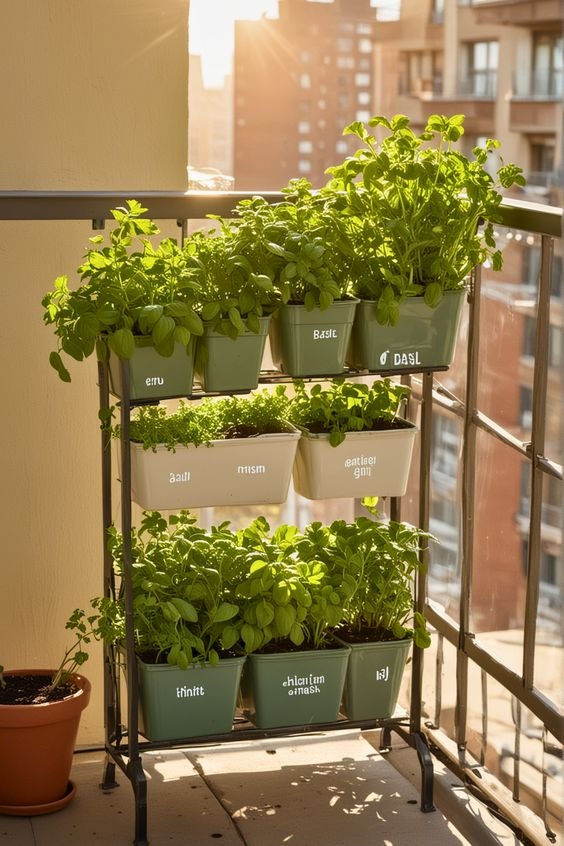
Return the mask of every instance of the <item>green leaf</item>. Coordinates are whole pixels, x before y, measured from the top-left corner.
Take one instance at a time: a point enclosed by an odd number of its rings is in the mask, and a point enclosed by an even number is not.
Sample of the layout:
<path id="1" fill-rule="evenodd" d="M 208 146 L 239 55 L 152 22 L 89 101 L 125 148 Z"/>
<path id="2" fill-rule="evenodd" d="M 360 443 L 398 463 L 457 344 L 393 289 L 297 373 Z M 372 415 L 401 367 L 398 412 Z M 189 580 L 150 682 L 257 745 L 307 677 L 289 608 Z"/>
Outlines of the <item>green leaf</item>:
<path id="1" fill-rule="evenodd" d="M 49 358 L 50 365 L 56 370 L 61 380 L 68 383 L 71 382 L 71 377 L 69 372 L 64 365 L 61 358 L 60 354 L 57 352 L 51 352 Z"/>
<path id="2" fill-rule="evenodd" d="M 173 318 L 163 315 L 158 319 L 153 328 L 151 333 L 154 345 L 157 349 L 162 345 L 167 343 L 173 336 L 176 324 Z"/>
<path id="3" fill-rule="evenodd" d="M 222 602 L 213 615 L 213 622 L 224 622 L 233 618 L 238 612 L 238 606 L 231 603 L 226 602 Z"/>
<path id="4" fill-rule="evenodd" d="M 180 598 L 174 598 L 170 601 L 177 610 L 181 618 L 187 622 L 198 622 L 198 614 L 196 608 L 185 600 Z"/>
<path id="5" fill-rule="evenodd" d="M 208 302 L 203 305 L 201 312 L 202 319 L 207 322 L 215 319 L 219 315 L 220 311 L 220 302 Z"/>
<path id="6" fill-rule="evenodd" d="M 437 281 L 427 284 L 424 295 L 424 302 L 431 308 L 435 308 L 441 300 L 443 295 L 442 286 Z"/>
<path id="7" fill-rule="evenodd" d="M 119 357 L 125 359 L 130 359 L 135 350 L 135 342 L 133 334 L 129 328 L 121 328 L 108 336 L 108 344 L 111 350 Z"/>

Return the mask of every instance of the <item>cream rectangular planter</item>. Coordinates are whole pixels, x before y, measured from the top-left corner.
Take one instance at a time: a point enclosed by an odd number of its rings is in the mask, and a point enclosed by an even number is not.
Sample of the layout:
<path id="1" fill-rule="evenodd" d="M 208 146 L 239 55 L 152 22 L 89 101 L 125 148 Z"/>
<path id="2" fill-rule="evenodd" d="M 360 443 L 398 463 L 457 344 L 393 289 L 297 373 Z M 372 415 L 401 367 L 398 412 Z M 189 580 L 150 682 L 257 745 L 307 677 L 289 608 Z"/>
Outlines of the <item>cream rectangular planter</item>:
<path id="1" fill-rule="evenodd" d="M 396 429 L 349 433 L 338 447 L 331 447 L 328 434 L 314 434 L 303 430 L 296 454 L 293 476 L 295 491 L 310 499 L 339 498 L 373 496 L 402 496 L 406 490 L 414 443 L 418 428 L 415 424 L 405 421 L 405 426 Z"/>
<path id="2" fill-rule="evenodd" d="M 287 495 L 299 434 L 296 429 L 283 433 L 267 434 L 254 437 L 211 441 L 210 446 L 179 446 L 174 453 L 163 446 L 157 446 L 156 451 L 144 450 L 141 444 L 131 443 L 131 487 L 133 500 L 146 510 L 174 510 L 185 508 L 224 505 L 242 505 L 285 502 Z"/>

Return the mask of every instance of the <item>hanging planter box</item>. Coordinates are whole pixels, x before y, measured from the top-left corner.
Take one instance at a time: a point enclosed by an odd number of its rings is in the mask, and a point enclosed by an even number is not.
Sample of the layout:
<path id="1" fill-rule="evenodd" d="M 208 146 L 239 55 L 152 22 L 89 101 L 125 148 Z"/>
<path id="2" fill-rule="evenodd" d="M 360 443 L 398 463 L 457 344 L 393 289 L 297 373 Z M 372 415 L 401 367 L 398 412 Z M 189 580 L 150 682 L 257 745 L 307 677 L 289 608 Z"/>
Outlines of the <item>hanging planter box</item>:
<path id="1" fill-rule="evenodd" d="M 293 476 L 295 490 L 306 498 L 315 499 L 375 496 L 402 496 L 406 491 L 414 443 L 419 427 L 407 421 L 398 421 L 402 425 L 394 429 L 360 432 L 349 432 L 342 443 L 335 447 L 330 445 L 328 434 L 315 434 L 303 429 L 296 455 Z"/>
<path id="2" fill-rule="evenodd" d="M 357 307 L 347 358 L 347 362 L 350 366 L 375 372 L 445 369 L 452 363 L 463 303 L 466 295 L 466 288 L 455 291 L 447 291 L 437 307 L 433 309 L 425 304 L 423 297 L 411 297 L 399 304 L 400 318 L 396 326 L 383 326 L 377 322 L 375 302 L 362 300 Z"/>
<path id="3" fill-rule="evenodd" d="M 159 355 L 154 348 L 150 337 L 139 337 L 135 339 L 136 348 L 134 354 L 126 363 L 129 372 L 130 392 L 130 400 L 148 400 L 191 396 L 192 390 L 195 341 L 192 339 L 188 347 L 176 342 L 172 356 L 167 357 Z M 109 362 L 109 381 L 111 393 L 118 397 L 122 397 L 120 359 L 111 352 Z"/>
<path id="4" fill-rule="evenodd" d="M 275 367 L 285 373 L 293 377 L 316 375 L 336 375 L 343 372 L 346 353 L 350 338 L 356 307 L 358 300 L 352 298 L 344 301 L 335 301 L 329 308 L 322 310 L 317 308 L 307 311 L 303 305 L 283 305 L 273 317 L 270 330 L 270 339 L 272 358 Z"/>
<path id="5" fill-rule="evenodd" d="M 335 721 L 338 717 L 349 655 L 349 648 L 314 650 L 267 654 L 252 654 L 248 656 L 242 680 L 243 709 L 247 717 L 259 728 L 270 728 L 282 726 L 294 726 Z"/>
<path id="6" fill-rule="evenodd" d="M 217 666 L 193 665 L 186 670 L 166 665 L 147 664 L 137 657 L 139 687 L 139 727 L 142 734 L 151 741 L 164 741 L 231 732 L 242 668 L 246 657 L 222 658 Z"/>
<path id="7" fill-rule="evenodd" d="M 395 710 L 405 667 L 412 643 L 411 639 L 396 641 L 365 643 L 350 643 L 336 636 L 336 641 L 351 648 L 343 696 L 343 713 L 351 720 L 386 719 L 391 717 Z"/>
<path id="8" fill-rule="evenodd" d="M 204 352 L 205 361 L 200 361 L 200 355 L 196 356 L 195 372 L 205 392 L 224 392 L 249 391 L 257 388 L 266 339 L 270 323 L 270 316 L 259 318 L 260 329 L 257 334 L 249 331 L 234 339 L 213 330 L 213 323 L 204 323 L 204 333 L 197 343 Z"/>
<path id="9" fill-rule="evenodd" d="M 213 441 L 209 445 L 189 446 L 177 446 L 175 453 L 162 446 L 157 446 L 155 452 L 143 449 L 141 444 L 131 442 L 131 487 L 133 500 L 146 510 L 175 510 L 183 508 L 229 505 L 245 505 L 267 503 L 280 503 L 286 500 L 297 445 L 300 435 L 298 430 L 288 424 L 288 432 Z"/>

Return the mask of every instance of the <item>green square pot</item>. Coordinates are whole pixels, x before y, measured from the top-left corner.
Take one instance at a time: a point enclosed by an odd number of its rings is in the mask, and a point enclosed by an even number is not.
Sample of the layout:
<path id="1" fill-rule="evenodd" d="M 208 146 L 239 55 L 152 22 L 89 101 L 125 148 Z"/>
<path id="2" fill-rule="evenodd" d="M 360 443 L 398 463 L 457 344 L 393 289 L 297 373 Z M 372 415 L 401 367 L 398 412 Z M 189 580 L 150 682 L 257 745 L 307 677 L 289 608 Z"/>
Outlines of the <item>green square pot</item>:
<path id="1" fill-rule="evenodd" d="M 271 317 L 259 318 L 260 328 L 258 334 L 248 331 L 234 339 L 213 330 L 212 323 L 204 323 L 204 334 L 198 339 L 195 369 L 196 376 L 205 392 L 225 392 L 248 391 L 255 389 L 258 385 L 265 344 Z M 204 360 L 200 359 L 200 350 L 204 350 Z"/>
<path id="2" fill-rule="evenodd" d="M 283 305 L 273 317 L 270 329 L 270 340 L 272 359 L 276 368 L 292 377 L 320 375 L 337 375 L 343 372 L 346 352 L 349 344 L 355 312 L 358 300 L 352 298 L 347 300 L 336 301 L 328 308 L 324 310 L 317 308 L 307 311 L 303 305 Z"/>
<path id="3" fill-rule="evenodd" d="M 338 642 L 349 647 L 351 651 L 347 671 L 342 708 L 347 717 L 352 720 L 387 719 L 391 717 L 395 710 L 405 667 L 412 643 L 411 639 L 395 641 L 361 644 L 349 643 L 337 637 Z"/>
<path id="4" fill-rule="evenodd" d="M 173 354 L 169 357 L 162 356 L 155 351 L 151 337 L 137 337 L 135 341 L 136 349 L 132 356 L 126 363 L 129 372 L 130 392 L 130 400 L 149 400 L 191 396 L 192 392 L 194 356 L 194 338 L 187 347 L 179 343 L 175 344 Z M 116 354 L 110 353 L 109 366 L 109 380 L 110 390 L 117 398 L 122 396 L 120 361 Z"/>
<path id="5" fill-rule="evenodd" d="M 338 718 L 350 649 L 345 647 L 270 654 L 252 654 L 248 656 L 242 679 L 243 708 L 246 716 L 259 728 L 267 728 L 304 725 L 334 721 Z"/>
<path id="6" fill-rule="evenodd" d="M 446 369 L 452 362 L 466 289 L 455 291 L 447 291 L 435 309 L 429 308 L 422 297 L 410 297 L 399 304 L 400 318 L 396 326 L 382 326 L 377 322 L 375 302 L 361 300 L 356 311 L 349 349 L 346 358 L 351 367 L 377 372 Z"/>
<path id="7" fill-rule="evenodd" d="M 244 657 L 221 659 L 217 666 L 194 665 L 185 670 L 174 666 L 147 664 L 137 657 L 139 688 L 139 730 L 150 741 L 167 741 L 230 732 L 232 727 L 242 668 L 245 661 Z"/>

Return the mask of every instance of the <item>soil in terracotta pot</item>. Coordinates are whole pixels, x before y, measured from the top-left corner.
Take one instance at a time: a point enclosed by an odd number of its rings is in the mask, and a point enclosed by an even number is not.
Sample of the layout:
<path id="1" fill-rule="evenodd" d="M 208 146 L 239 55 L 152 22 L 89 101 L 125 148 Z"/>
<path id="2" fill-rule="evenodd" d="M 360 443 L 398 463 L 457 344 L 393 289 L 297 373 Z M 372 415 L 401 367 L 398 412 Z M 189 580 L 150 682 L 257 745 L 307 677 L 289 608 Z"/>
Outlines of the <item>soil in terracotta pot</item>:
<path id="1" fill-rule="evenodd" d="M 398 640 L 389 630 L 378 627 L 369 627 L 357 628 L 344 625 L 339 628 L 336 633 L 341 639 L 349 643 L 357 643 L 392 642 Z"/>
<path id="2" fill-rule="evenodd" d="M 0 705 L 28 705 L 59 701 L 77 692 L 77 686 L 71 682 L 63 682 L 51 691 L 49 684 L 49 677 L 29 675 L 19 676 L 9 676 L 4 677 L 5 687 L 0 686 Z"/>

